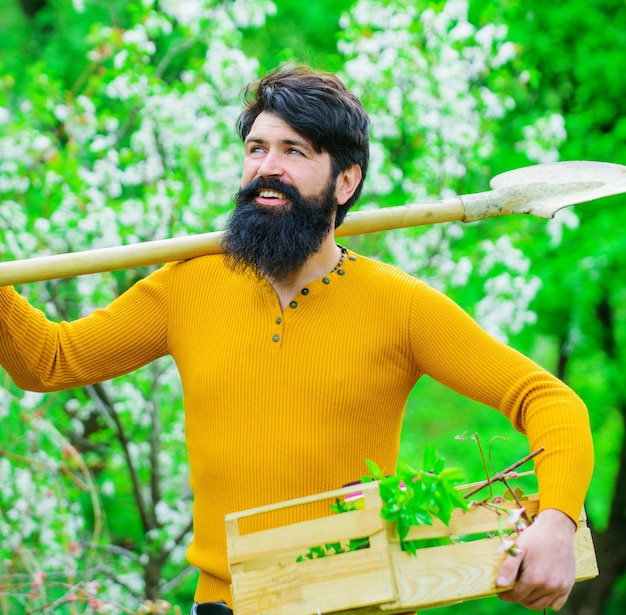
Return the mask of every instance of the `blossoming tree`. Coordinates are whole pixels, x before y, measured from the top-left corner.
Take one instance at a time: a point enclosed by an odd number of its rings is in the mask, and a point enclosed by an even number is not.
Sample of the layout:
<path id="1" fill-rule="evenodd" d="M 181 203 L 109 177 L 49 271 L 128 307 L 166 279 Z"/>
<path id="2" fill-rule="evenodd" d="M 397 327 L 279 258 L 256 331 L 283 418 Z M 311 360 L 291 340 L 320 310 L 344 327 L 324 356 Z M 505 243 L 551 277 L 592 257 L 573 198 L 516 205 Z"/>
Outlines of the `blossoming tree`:
<path id="1" fill-rule="evenodd" d="M 0 254 L 4 260 L 66 252 L 214 230 L 222 226 L 238 184 L 241 152 L 233 131 L 242 85 L 258 76 L 258 62 L 242 53 L 243 31 L 262 25 L 275 6 L 265 0 L 141 0 L 117 4 L 118 13 L 107 23 L 89 22 L 88 51 L 75 82 L 68 84 L 48 70 L 44 61 L 28 70 L 19 96 L 14 95 L 14 79 L 9 73 L 0 78 Z M 191 529 L 180 384 L 172 361 L 164 359 L 125 377 L 74 391 L 42 395 L 18 391 L 5 376 L 0 393 L 0 607 L 9 612 L 168 612 L 169 601 L 190 600 L 190 572 L 183 559 Z M 495 151 L 495 124 L 514 104 L 503 77 L 516 54 L 504 28 L 489 25 L 477 29 L 467 19 L 467 2 L 450 0 L 435 11 L 427 2 L 360 0 L 342 20 L 343 77 L 364 100 L 373 120 L 372 170 L 362 207 L 444 196 L 478 186 Z M 438 286 L 461 292 L 471 272 L 485 279 L 475 314 L 502 338 L 533 318 L 527 307 L 538 281 L 528 274 L 528 262 L 506 236 L 497 240 L 480 236 L 479 230 L 454 226 L 399 232 L 368 246 L 409 271 L 416 272 Z M 147 272 L 132 270 L 21 287 L 21 291 L 52 318 L 75 319 L 112 300 Z M 529 160 L 550 159 L 563 130 L 557 116 L 546 116 L 519 141 Z M 480 246 L 472 258 L 462 252 L 467 235 Z M 89 12 L 88 4 L 74 0 L 75 10 Z"/>

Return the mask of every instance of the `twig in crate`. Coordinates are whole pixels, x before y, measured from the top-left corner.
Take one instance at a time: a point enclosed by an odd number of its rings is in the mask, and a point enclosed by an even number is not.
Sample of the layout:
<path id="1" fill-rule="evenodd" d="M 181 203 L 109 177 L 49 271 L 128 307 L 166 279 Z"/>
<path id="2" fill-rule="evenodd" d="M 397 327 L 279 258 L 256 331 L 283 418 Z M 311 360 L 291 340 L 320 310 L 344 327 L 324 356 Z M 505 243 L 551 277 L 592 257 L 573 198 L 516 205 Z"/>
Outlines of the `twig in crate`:
<path id="1" fill-rule="evenodd" d="M 545 450 L 545 448 L 541 447 L 500 472 L 476 485 L 473 489 L 463 495 L 464 498 L 467 499 L 481 490 L 493 483 L 498 481 L 506 483 L 507 475 L 519 467 L 532 459 Z"/>

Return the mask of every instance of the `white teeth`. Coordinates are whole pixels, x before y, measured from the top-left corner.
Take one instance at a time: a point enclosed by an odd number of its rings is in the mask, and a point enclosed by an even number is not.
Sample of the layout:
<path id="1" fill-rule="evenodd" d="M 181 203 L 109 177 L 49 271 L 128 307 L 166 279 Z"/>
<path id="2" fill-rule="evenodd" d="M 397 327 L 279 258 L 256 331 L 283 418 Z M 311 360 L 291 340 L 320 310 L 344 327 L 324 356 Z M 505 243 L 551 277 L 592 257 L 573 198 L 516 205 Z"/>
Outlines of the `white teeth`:
<path id="1" fill-rule="evenodd" d="M 259 192 L 259 196 L 265 198 L 269 198 L 284 199 L 285 197 L 282 193 L 271 190 L 262 190 Z"/>

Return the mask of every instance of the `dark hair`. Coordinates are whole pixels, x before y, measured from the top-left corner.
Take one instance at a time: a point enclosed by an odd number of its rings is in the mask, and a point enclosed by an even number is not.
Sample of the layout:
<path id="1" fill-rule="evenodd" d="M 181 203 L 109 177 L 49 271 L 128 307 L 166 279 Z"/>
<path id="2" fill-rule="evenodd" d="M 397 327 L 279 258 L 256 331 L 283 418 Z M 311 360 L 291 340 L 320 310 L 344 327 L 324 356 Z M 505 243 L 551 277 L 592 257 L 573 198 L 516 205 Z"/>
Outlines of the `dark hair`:
<path id="1" fill-rule="evenodd" d="M 256 118 L 264 111 L 278 116 L 299 134 L 309 141 L 318 152 L 328 152 L 335 178 L 343 171 L 358 163 L 361 169 L 362 178 L 355 192 L 347 202 L 337 209 L 336 227 L 341 224 L 347 212 L 359 197 L 367 171 L 369 160 L 369 118 L 361 102 L 336 76 L 304 66 L 288 64 L 277 68 L 260 80 L 247 86 L 244 92 L 245 107 L 237 121 L 237 131 L 242 140 L 246 139 Z"/>

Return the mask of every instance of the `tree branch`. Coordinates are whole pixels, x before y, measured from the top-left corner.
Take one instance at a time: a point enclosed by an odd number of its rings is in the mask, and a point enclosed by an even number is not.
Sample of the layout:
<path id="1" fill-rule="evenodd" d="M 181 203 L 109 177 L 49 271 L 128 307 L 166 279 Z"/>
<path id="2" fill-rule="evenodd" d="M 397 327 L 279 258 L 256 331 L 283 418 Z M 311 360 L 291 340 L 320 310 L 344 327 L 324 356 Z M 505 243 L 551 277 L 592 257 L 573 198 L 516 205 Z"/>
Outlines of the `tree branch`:
<path id="1" fill-rule="evenodd" d="M 142 495 L 140 483 L 132 457 L 130 453 L 129 442 L 121 422 L 111 403 L 105 390 L 101 383 L 98 383 L 84 387 L 88 394 L 113 423 L 117 438 L 121 446 L 123 454 L 127 464 L 131 480 L 133 495 L 138 509 L 144 533 L 156 527 L 156 522 L 153 512 L 150 511 Z"/>

